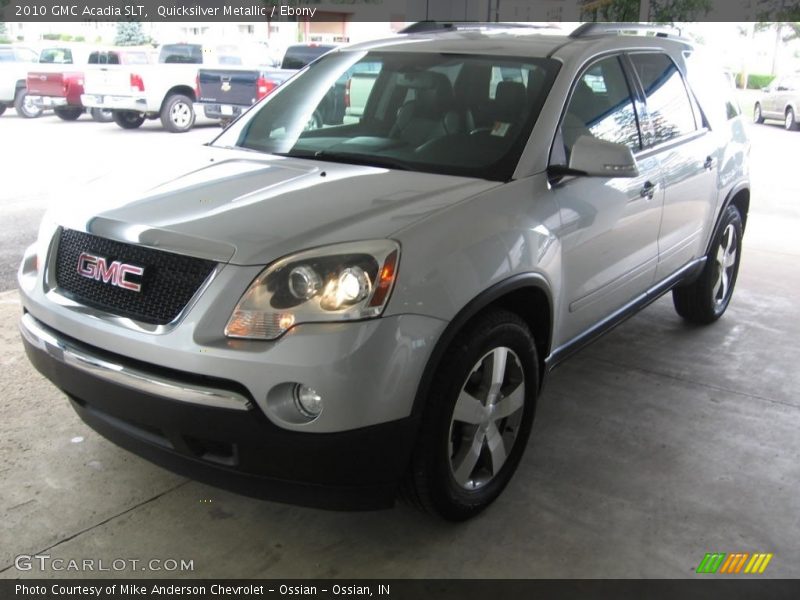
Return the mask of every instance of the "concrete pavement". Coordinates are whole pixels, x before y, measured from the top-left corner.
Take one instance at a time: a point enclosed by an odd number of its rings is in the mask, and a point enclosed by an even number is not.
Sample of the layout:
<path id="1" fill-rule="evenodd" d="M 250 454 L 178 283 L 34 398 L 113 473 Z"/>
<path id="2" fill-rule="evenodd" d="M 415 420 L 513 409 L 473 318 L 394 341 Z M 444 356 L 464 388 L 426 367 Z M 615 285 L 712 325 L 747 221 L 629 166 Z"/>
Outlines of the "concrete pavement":
<path id="1" fill-rule="evenodd" d="M 334 513 L 251 500 L 177 477 L 110 444 L 82 424 L 65 399 L 27 364 L 16 329 L 20 308 L 15 292 L 0 294 L 0 483 L 0 578 L 110 576 L 285 577 L 690 577 L 706 552 L 773 552 L 766 577 L 800 577 L 800 404 L 796 391 L 800 386 L 800 322 L 796 299 L 800 278 L 798 183 L 792 180 L 791 155 L 769 151 L 779 144 L 800 144 L 800 136 L 771 127 L 754 127 L 755 192 L 737 289 L 727 315 L 713 327 L 697 328 L 682 323 L 667 296 L 570 360 L 554 373 L 541 399 L 529 448 L 513 481 L 495 505 L 477 519 L 461 525 L 446 524 L 401 505 L 389 512 Z M 16 555 L 40 553 L 68 560 L 160 559 L 191 560 L 195 570 L 169 573 L 128 568 L 122 572 L 22 571 L 13 566 Z"/>

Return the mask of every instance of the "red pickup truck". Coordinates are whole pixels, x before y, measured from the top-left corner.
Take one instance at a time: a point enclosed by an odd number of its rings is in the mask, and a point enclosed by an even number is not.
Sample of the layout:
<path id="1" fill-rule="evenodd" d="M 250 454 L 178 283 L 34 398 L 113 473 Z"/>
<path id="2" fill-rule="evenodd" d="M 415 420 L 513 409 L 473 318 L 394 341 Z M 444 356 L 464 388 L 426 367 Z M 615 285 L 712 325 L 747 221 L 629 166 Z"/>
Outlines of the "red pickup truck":
<path id="1" fill-rule="evenodd" d="M 111 64 L 147 64 L 148 56 L 143 49 L 123 49 L 93 50 L 89 48 L 60 46 L 45 49 L 40 54 L 39 69 L 29 72 L 27 78 L 27 94 L 30 102 L 40 109 L 53 109 L 56 115 L 62 119 L 70 121 L 77 120 L 85 110 L 81 100 L 84 89 L 84 73 L 87 66 Z M 93 119 L 100 122 L 110 122 L 113 116 L 111 111 L 93 108 L 90 112 Z"/>

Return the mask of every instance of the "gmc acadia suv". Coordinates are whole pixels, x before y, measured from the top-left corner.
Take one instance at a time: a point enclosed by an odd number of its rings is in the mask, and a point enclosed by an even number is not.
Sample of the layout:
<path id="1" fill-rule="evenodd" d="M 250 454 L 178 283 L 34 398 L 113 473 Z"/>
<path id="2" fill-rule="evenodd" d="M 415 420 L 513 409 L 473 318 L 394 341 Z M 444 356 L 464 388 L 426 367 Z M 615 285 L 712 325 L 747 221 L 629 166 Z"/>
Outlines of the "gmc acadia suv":
<path id="1" fill-rule="evenodd" d="M 450 520 L 468 519 L 491 503 L 509 482 L 526 446 L 543 377 L 564 358 L 668 291 L 681 318 L 709 324 L 724 314 L 734 290 L 749 202 L 748 143 L 740 113 L 723 73 L 710 69 L 690 43 L 662 32 L 652 35 L 635 26 L 584 25 L 568 37 L 530 28 L 471 27 L 426 31 L 339 49 L 312 63 L 193 155 L 140 171 L 140 181 L 108 182 L 48 214 L 18 273 L 23 305 L 22 336 L 32 364 L 66 393 L 82 420 L 115 443 L 169 469 L 212 484 L 264 498 L 330 508 L 390 507 L 398 493 Z M 311 128 L 310 118 L 341 75 L 362 61 L 378 72 L 361 116 L 346 124 Z"/>

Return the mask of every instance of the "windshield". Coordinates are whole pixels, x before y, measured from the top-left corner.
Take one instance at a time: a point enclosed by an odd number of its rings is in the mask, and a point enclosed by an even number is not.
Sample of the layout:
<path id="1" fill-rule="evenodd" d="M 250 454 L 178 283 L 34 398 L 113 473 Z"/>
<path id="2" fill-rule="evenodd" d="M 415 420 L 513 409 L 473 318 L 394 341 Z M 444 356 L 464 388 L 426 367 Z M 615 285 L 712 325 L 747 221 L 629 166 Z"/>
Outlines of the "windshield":
<path id="1" fill-rule="evenodd" d="M 331 53 L 313 64 L 268 96 L 265 101 L 233 124 L 213 144 L 218 146 L 235 147 L 280 155 L 446 174 L 463 175 L 503 181 L 511 177 L 558 69 L 558 63 L 550 59 L 516 58 L 410 52 L 365 52 L 345 51 Z"/>

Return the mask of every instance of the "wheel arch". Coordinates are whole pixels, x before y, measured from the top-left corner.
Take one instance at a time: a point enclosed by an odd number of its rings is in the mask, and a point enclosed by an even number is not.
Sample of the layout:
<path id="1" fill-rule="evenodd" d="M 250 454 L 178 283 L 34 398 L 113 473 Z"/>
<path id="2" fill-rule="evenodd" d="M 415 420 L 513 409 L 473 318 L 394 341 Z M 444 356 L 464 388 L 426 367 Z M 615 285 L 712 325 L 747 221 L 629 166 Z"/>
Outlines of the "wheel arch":
<path id="1" fill-rule="evenodd" d="M 732 205 L 738 209 L 742 219 L 742 229 L 745 230 L 748 216 L 750 201 L 750 191 L 749 182 L 741 182 L 730 191 L 723 204 L 717 216 L 713 230 L 706 248 L 706 254 L 710 251 L 711 245 L 717 234 L 724 214 L 728 207 Z"/>
<path id="2" fill-rule="evenodd" d="M 434 376 L 447 350 L 460 332 L 480 315 L 491 309 L 502 308 L 513 312 L 525 321 L 533 335 L 538 356 L 539 390 L 543 386 L 546 370 L 545 358 L 549 355 L 552 342 L 552 332 L 554 317 L 552 295 L 549 283 L 544 276 L 534 273 L 526 273 L 511 277 L 485 290 L 465 305 L 450 322 L 435 345 L 421 378 L 414 400 L 412 415 L 419 416 L 424 408 L 427 395 Z"/>
<path id="3" fill-rule="evenodd" d="M 179 85 L 171 88 L 167 91 L 162 101 L 161 108 L 162 111 L 164 107 L 169 100 L 170 97 L 178 94 L 187 96 L 193 103 L 197 101 L 196 100 L 195 91 L 191 87 L 184 85 Z"/>

